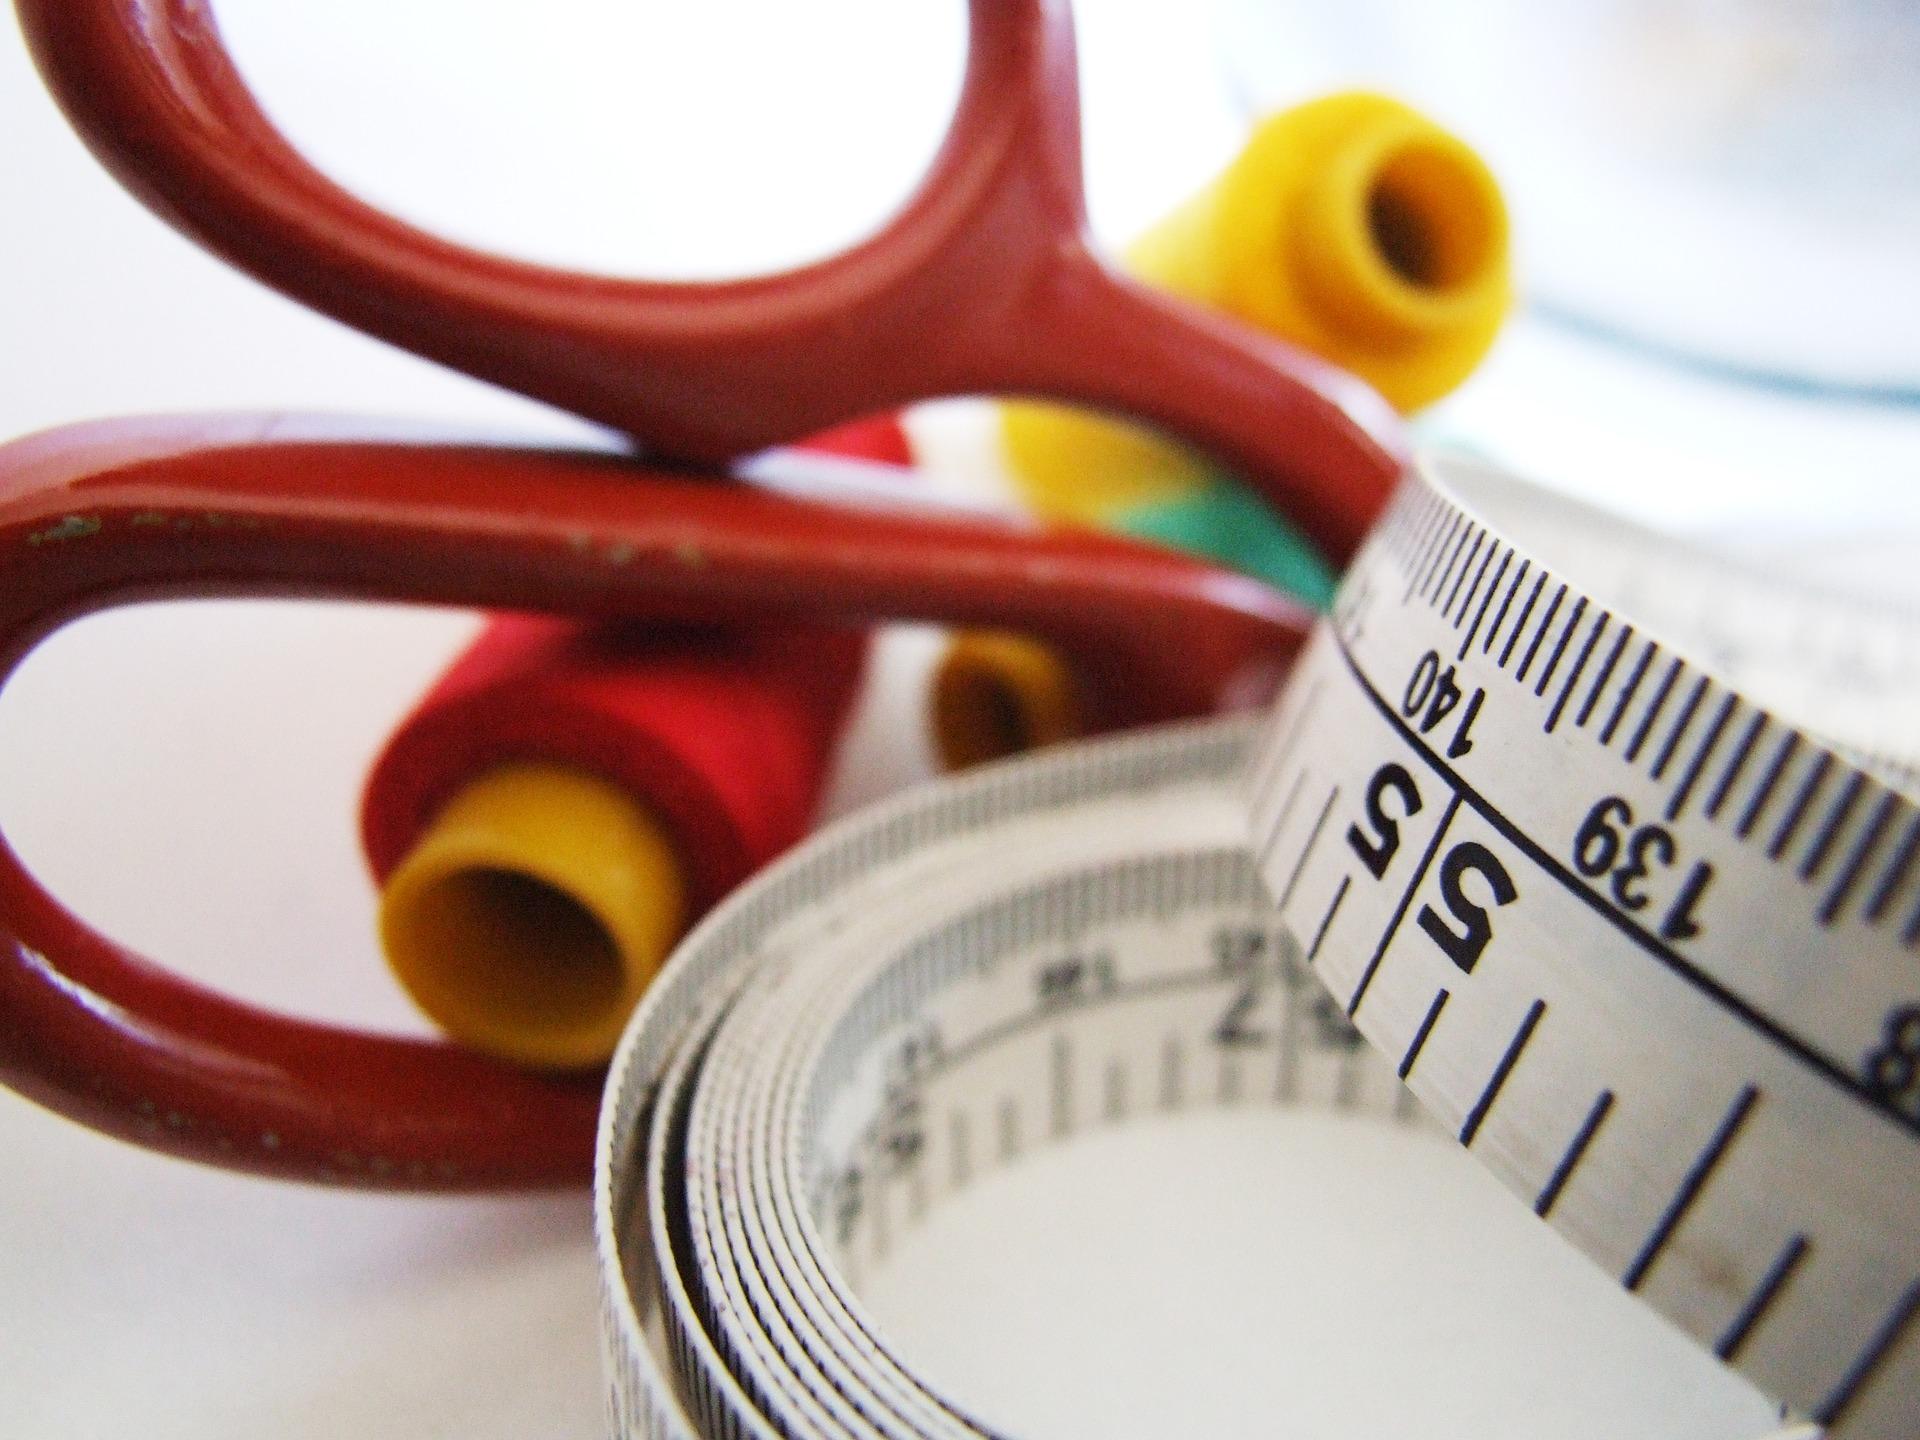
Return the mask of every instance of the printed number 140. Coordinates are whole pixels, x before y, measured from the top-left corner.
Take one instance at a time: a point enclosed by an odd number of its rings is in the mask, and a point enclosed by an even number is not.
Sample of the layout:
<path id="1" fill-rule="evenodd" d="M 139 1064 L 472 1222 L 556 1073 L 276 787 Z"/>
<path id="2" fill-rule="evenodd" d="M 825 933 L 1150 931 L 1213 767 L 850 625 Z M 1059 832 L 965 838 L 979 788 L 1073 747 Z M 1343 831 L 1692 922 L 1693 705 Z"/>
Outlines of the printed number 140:
<path id="1" fill-rule="evenodd" d="M 1442 666 L 1438 652 L 1429 649 L 1417 662 L 1401 704 L 1401 712 L 1424 736 L 1430 734 L 1462 704 L 1463 693 L 1457 682 L 1454 665 Z M 1449 760 L 1458 760 L 1472 749 L 1471 731 L 1485 700 L 1485 690 L 1478 688 L 1465 701 L 1445 753 Z"/>

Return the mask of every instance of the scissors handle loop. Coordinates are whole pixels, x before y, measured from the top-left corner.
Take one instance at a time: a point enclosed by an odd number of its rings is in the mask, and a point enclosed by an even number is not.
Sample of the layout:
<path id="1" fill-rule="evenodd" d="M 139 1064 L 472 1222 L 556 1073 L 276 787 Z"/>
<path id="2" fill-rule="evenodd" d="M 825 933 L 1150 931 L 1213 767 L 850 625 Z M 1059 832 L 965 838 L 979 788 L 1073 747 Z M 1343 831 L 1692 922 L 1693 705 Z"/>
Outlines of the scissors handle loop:
<path id="1" fill-rule="evenodd" d="M 921 399 L 963 393 L 1028 393 L 1122 410 L 1159 423 L 1238 469 L 1339 561 L 1351 554 L 1403 465 L 1399 423 L 1371 389 L 1297 350 L 1136 289 L 1096 261 L 1086 238 L 1073 33 L 1066 0 L 973 0 L 964 86 L 947 136 L 916 192 L 879 232 L 842 254 L 806 267 L 738 282 L 678 284 L 616 279 L 532 265 L 454 244 L 372 208 L 315 170 L 263 115 L 222 45 L 207 0 L 17 0 L 24 29 L 50 87 L 100 160 L 144 203 L 217 255 L 304 304 L 420 355 L 631 434 L 660 455 L 713 463 Z"/>
<path id="2" fill-rule="evenodd" d="M 244 418 L 109 422 L 46 433 L 0 449 L 0 683 L 41 639 L 81 613 L 160 597 L 278 595 L 551 610 L 587 616 L 752 621 L 777 616 L 870 622 L 896 617 L 1024 629 L 1054 642 L 1080 667 L 1107 726 L 1252 704 L 1306 635 L 1306 615 L 1265 587 L 1167 552 L 1084 534 L 1048 534 L 1009 524 L 867 510 L 652 474 L 620 456 L 357 439 L 328 423 Z M 57 1111 L 126 1139 L 211 1163 L 288 1177 L 374 1187 L 477 1189 L 579 1182 L 589 1171 L 598 1088 L 591 1077 L 544 1077 L 430 1041 L 360 1033 L 271 1013 L 203 989 L 92 930 L 44 890 L 0 839 L 0 1081 Z"/>

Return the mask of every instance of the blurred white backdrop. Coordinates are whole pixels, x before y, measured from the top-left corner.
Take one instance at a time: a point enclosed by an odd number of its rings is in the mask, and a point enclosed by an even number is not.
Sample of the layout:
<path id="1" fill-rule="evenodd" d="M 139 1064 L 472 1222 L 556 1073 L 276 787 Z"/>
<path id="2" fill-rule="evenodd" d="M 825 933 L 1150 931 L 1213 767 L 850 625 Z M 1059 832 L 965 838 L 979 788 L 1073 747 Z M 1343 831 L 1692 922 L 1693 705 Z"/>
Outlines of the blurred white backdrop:
<path id="1" fill-rule="evenodd" d="M 223 0 L 218 9 L 244 68 L 298 143 L 367 197 L 447 233 L 533 257 L 634 275 L 718 275 L 772 268 L 827 251 L 871 227 L 906 190 L 936 143 L 957 82 L 963 22 L 958 2 L 732 0 L 697 6 L 558 0 L 536 7 L 499 0 Z M 600 1433 L 601 1395 L 585 1196 L 449 1202 L 348 1196 L 231 1178 L 112 1145 L 0 1093 L 0 1410 L 7 1433 L 66 1440 L 138 1428 L 147 1436 L 582 1437 Z M 62 895 L 116 936 L 227 989 L 307 1013 L 400 1030 L 418 1026 L 382 976 L 351 819 L 358 779 L 385 730 L 474 624 L 466 615 L 334 607 L 157 606 L 88 621 L 45 647 L 0 699 L 0 816 L 26 856 Z M 558 437 L 582 434 L 579 422 L 368 341 L 230 273 L 149 216 L 94 165 L 41 91 L 15 30 L 0 22 L 0 333 L 7 335 L 0 436 L 112 412 L 272 408 L 444 419 Z M 1920 521 L 1920 424 L 1910 412 L 1818 404 L 1664 370 L 1536 323 L 1519 321 L 1482 376 L 1426 423 L 1429 436 L 1465 441 L 1573 489 L 1672 524 L 1849 537 Z M 1090 206 L 1099 234 L 1119 241 L 1182 196 L 1231 153 L 1240 132 L 1205 9 L 1158 0 L 1090 0 L 1081 17 Z M 1613 1319 L 1611 1289 L 1594 1278 L 1592 1307 L 1511 1312 L 1519 1325 L 1585 1327 L 1594 1424 L 1621 1422 L 1625 1406 L 1689 1394 L 1732 1435 L 1758 1433 L 1765 1409 L 1636 1321 Z M 923 765 L 909 691 L 926 637 L 895 644 L 895 688 L 869 705 L 841 804 L 907 778 Z M 1440 1148 L 1358 1174 L 1433 1200 L 1432 1225 L 1479 1224 L 1479 1180 Z M 944 1251 L 894 1285 L 895 1300 L 941 1268 L 964 1275 L 1005 1218 L 985 1195 L 971 1235 L 938 1231 Z M 1091 1233 L 1120 1246 L 1178 1192 L 1138 1191 Z M 1044 1367 L 1001 1376 L 1020 1417 L 1056 1421 Z M 1420 1222 L 1412 1205 L 1381 1208 L 1352 1246 Z M 957 1305 L 939 1347 L 984 1322 Z M 1459 1247 L 1500 1245 L 1495 1230 L 1445 1231 Z M 1260 1206 L 1217 1221 L 1258 1238 Z M 1661 1371 L 1605 1375 L 1607 1355 Z"/>

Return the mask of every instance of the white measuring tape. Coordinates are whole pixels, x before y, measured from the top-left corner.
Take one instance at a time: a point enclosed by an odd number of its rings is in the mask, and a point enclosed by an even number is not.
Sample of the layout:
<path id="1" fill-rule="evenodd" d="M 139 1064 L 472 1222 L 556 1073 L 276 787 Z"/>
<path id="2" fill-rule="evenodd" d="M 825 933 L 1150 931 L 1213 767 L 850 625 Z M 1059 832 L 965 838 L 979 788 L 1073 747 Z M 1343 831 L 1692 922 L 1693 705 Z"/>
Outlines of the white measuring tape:
<path id="1" fill-rule="evenodd" d="M 742 890 L 686 941 L 633 1020 L 610 1077 L 596 1188 L 611 1402 L 619 1434 L 645 1437 L 966 1436 L 992 1432 L 905 1362 L 859 1297 L 861 1274 L 901 1232 L 984 1170 L 1087 1128 L 1204 1099 L 1262 1098 L 1400 1119 L 1433 1116 L 1546 1222 L 1637 1296 L 1831 1437 L 1920 1436 L 1920 814 L 1901 792 L 1900 732 L 1877 729 L 1888 683 L 1913 683 L 1901 620 L 1775 592 L 1764 579 L 1716 572 L 1641 534 L 1461 466 L 1404 483 L 1264 727 L 1219 721 L 1048 753 L 924 790 L 835 826 Z M 1686 631 L 1710 671 L 1653 638 Z M 1786 699 L 1808 731 L 1760 707 Z"/>

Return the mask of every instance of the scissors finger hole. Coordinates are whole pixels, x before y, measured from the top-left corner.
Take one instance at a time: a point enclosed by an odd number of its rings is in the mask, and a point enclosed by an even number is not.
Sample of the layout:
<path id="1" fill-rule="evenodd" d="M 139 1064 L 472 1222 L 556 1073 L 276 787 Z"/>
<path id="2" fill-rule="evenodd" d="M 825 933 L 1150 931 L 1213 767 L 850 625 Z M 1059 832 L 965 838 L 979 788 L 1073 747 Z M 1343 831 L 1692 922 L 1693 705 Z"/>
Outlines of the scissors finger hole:
<path id="1" fill-rule="evenodd" d="M 0 829 L 38 881 L 102 933 L 221 993 L 269 1010 L 391 1035 L 428 1036 L 434 1031 L 385 972 L 377 940 L 373 893 L 354 827 L 354 802 L 371 756 L 387 731 L 475 628 L 466 613 L 367 604 L 196 600 L 133 605 L 90 615 L 60 630 L 28 656 L 0 693 Z"/>
<path id="2" fill-rule="evenodd" d="M 821 0 L 804 6 L 749 0 L 692 6 L 624 4 L 617 0 L 561 0 L 539 7 L 451 0 L 288 6 L 269 0 L 220 0 L 219 21 L 235 60 L 278 127 L 325 172 L 373 204 L 437 234 L 520 259 L 617 276 L 681 279 L 734 278 L 787 268 L 839 251 L 879 227 L 912 190 L 943 138 L 959 92 L 966 51 L 966 15 L 960 0 L 902 6 L 885 0 Z"/>

